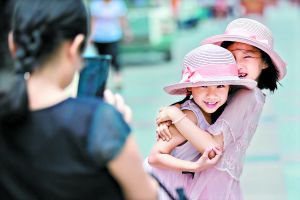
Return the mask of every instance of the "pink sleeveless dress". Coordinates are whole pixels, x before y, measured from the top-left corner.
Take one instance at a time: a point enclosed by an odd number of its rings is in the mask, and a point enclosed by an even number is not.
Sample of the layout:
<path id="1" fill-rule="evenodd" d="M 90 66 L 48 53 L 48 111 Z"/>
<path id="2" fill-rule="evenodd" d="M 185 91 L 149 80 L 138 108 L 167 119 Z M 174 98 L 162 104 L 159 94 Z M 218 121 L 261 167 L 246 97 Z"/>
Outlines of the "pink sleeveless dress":
<path id="1" fill-rule="evenodd" d="M 218 163 L 214 167 L 195 174 L 187 190 L 187 192 L 191 200 L 239 200 L 243 199 L 242 196 L 239 179 L 242 172 L 246 151 L 256 130 L 265 100 L 265 96 L 260 89 L 256 88 L 252 90 L 241 89 L 236 92 L 228 102 L 228 104 L 223 112 L 216 122 L 207 129 L 213 135 L 223 134 L 224 142 L 224 151 L 222 156 Z"/>
<path id="2" fill-rule="evenodd" d="M 188 191 L 193 179 L 193 175 L 190 173 L 182 173 L 182 171 L 179 171 L 164 169 L 153 167 L 149 164 L 146 157 L 144 164 L 145 169 L 149 172 L 153 173 L 165 186 L 171 193 L 175 197 L 177 197 L 176 188 L 183 188 L 185 191 L 185 193 L 188 197 L 187 191 Z M 175 148 L 171 153 L 174 157 L 184 160 L 196 161 L 200 156 L 199 152 L 187 141 L 186 143 Z M 205 119 L 199 107 L 192 100 L 188 100 L 181 105 L 181 110 L 190 110 L 194 113 L 197 118 L 197 125 L 202 129 L 207 129 L 209 125 Z M 161 190 L 159 199 L 169 199 L 169 197 Z"/>

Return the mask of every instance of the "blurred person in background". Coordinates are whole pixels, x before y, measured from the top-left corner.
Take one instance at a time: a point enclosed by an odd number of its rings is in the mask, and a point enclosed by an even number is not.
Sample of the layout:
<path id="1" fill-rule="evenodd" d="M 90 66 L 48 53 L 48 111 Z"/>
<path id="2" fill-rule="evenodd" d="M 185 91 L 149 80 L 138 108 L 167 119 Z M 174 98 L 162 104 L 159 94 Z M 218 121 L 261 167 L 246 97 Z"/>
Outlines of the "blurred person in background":
<path id="1" fill-rule="evenodd" d="M 88 29 L 88 21 L 86 9 L 81 0 L 53 0 L 49 1 L 31 0 L 17 1 L 12 24 L 12 31 L 9 35 L 9 46 L 16 63 L 16 74 L 6 77 L 2 70 L 3 66 L 12 64 L 9 53 L 1 51 L 7 47 L 7 34 L 9 29 L 10 19 L 6 14 L 12 12 L 12 0 L 2 0 L 0 5 L 1 25 L 1 43 L 0 76 L 2 82 L 4 75 L 8 81 L 5 84 L 10 86 L 8 91 L 1 87 L 0 95 L 0 199 L 125 199 L 156 199 L 156 182 L 145 173 L 135 142 L 130 134 L 130 128 L 124 120 L 122 114 L 118 112 L 111 106 L 99 99 L 93 97 L 73 98 L 66 96 L 64 89 L 71 81 L 76 70 L 80 69 L 82 65 L 81 55 L 85 46 Z M 17 85 L 11 80 L 20 79 Z M 115 105 L 122 111 L 123 105 Z"/>
<path id="2" fill-rule="evenodd" d="M 90 4 L 91 15 L 92 17 L 91 24 L 92 30 L 91 39 L 99 54 L 108 54 L 112 56 L 112 66 L 114 70 L 114 79 L 115 89 L 119 90 L 122 89 L 122 77 L 121 73 L 122 67 L 119 58 L 119 46 L 122 39 L 124 39 L 124 42 L 130 42 L 132 39 L 132 34 L 128 24 L 126 15 L 127 13 L 127 8 L 125 2 L 122 0 L 93 0 Z"/>
<path id="3" fill-rule="evenodd" d="M 252 18 L 256 19 L 256 17 L 262 16 L 264 15 L 265 7 L 267 3 L 266 0 L 242 0 L 240 1 L 243 9 L 243 15 L 249 17 L 251 16 Z"/>

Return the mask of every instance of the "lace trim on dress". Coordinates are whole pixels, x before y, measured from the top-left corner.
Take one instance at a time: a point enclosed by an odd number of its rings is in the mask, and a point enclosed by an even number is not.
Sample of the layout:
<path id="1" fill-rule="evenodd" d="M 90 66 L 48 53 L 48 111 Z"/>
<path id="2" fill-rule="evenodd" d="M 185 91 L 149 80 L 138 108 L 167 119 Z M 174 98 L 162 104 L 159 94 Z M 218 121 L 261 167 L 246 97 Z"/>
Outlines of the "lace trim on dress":
<path id="1" fill-rule="evenodd" d="M 234 175 L 230 170 L 222 168 L 215 166 L 214 168 L 220 171 L 228 173 L 234 180 L 239 181 L 240 181 L 239 178 Z"/>

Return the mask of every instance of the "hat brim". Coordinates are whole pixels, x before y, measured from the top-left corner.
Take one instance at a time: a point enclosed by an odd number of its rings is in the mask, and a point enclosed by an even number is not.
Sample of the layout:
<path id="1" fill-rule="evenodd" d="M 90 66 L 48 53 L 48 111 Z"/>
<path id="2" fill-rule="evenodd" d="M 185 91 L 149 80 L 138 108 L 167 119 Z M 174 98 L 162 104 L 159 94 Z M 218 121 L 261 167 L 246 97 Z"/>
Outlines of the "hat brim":
<path id="1" fill-rule="evenodd" d="M 217 35 L 207 38 L 202 41 L 202 44 L 212 44 L 221 45 L 222 42 L 226 41 L 239 42 L 251 45 L 251 46 L 255 46 L 256 48 L 260 49 L 269 55 L 272 61 L 279 73 L 279 80 L 283 79 L 286 74 L 286 64 L 278 54 L 274 51 L 262 43 L 253 39 L 247 38 L 249 37 L 244 37 L 239 35 L 221 34 L 222 35 Z"/>
<path id="2" fill-rule="evenodd" d="M 182 83 L 173 84 L 168 86 L 164 87 L 165 92 L 166 92 L 172 95 L 186 95 L 187 93 L 187 88 L 192 87 L 206 86 L 223 85 L 228 85 L 242 88 L 251 89 L 255 88 L 257 86 L 257 82 L 253 80 L 247 79 L 243 79 L 235 78 L 234 76 L 234 78 L 226 80 L 205 80 L 193 83 L 192 82 Z"/>

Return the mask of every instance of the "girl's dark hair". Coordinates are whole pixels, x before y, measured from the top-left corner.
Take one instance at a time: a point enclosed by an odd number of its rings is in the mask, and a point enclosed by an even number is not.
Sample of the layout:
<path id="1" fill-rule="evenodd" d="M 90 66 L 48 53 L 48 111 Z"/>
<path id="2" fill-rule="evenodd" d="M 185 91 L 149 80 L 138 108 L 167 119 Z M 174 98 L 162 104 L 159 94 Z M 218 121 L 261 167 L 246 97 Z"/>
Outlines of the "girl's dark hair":
<path id="1" fill-rule="evenodd" d="M 263 61 L 269 66 L 265 69 L 263 69 L 259 77 L 258 78 L 258 88 L 263 89 L 268 89 L 272 92 L 274 92 L 277 88 L 277 84 L 279 80 L 279 73 L 272 61 L 269 55 L 263 51 L 257 48 L 261 53 L 261 54 Z M 222 47 L 227 49 L 228 47 L 234 43 L 235 42 L 229 41 L 223 41 L 221 45 Z"/>
<path id="2" fill-rule="evenodd" d="M 173 105 L 180 104 L 180 105 L 187 101 L 188 100 L 192 99 L 191 98 L 192 93 L 190 92 L 188 92 L 184 99 L 181 100 L 170 105 Z"/>
<path id="3" fill-rule="evenodd" d="M 17 48 L 16 57 L 16 64 L 15 69 L 18 75 L 11 78 L 16 81 L 10 81 L 13 88 L 7 93 L 3 95 L 0 94 L 0 117 L 0 122 L 7 121 L 11 123 L 20 116 L 23 116 L 24 110 L 28 110 L 27 96 L 25 82 L 23 77 L 25 72 L 33 72 L 35 67 L 40 66 L 52 56 L 55 52 L 61 46 L 63 42 L 72 40 L 79 34 L 83 34 L 87 39 L 88 35 L 88 20 L 87 11 L 82 0 L 50 0 L 46 1 L 40 0 L 18 0 L 14 12 L 12 23 L 13 38 Z M 7 101 L 1 102 L 9 97 L 13 97 L 9 103 Z M 83 51 L 86 43 L 85 40 L 80 50 Z M 15 103 L 21 99 L 24 99 L 23 103 Z M 4 109 L 4 106 L 7 106 L 12 109 Z M 22 84 L 24 85 L 16 85 L 16 83 Z M 8 20 L 6 19 L 1 16 L 3 20 Z M 18 89 L 20 88 L 25 88 L 22 90 Z"/>

